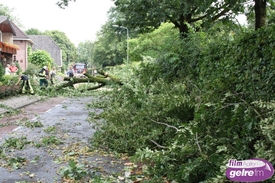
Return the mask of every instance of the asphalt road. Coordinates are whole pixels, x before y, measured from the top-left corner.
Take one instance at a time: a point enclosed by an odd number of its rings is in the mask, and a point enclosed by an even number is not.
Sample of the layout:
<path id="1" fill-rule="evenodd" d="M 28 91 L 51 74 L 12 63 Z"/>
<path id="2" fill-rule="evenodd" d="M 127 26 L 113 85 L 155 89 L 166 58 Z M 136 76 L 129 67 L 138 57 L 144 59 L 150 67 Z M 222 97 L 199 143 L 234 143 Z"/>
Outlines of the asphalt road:
<path id="1" fill-rule="evenodd" d="M 90 141 L 95 131 L 92 127 L 93 124 L 87 120 L 90 111 L 100 112 L 100 109 L 87 109 L 86 104 L 93 100 L 93 97 L 84 97 L 80 98 L 56 98 L 36 103 L 30 106 L 25 107 L 20 114 L 12 115 L 3 120 L 9 123 L 8 128 L 1 132 L 0 147 L 0 183 L 13 183 L 23 181 L 49 183 L 64 182 L 66 175 L 73 169 L 77 169 L 88 174 L 92 177 L 100 175 L 108 176 L 116 173 L 116 176 L 123 175 L 124 162 L 105 152 L 99 151 L 90 146 Z M 70 160 L 77 163 L 77 167 L 72 168 L 69 164 Z M 90 178 L 84 179 L 88 182 Z M 75 173 L 72 177 L 76 177 Z"/>
<path id="2" fill-rule="evenodd" d="M 40 100 L 35 100 L 39 102 L 32 103 L 33 99 L 31 99 L 30 103 L 29 103 L 24 100 L 28 100 L 28 96 L 25 97 L 19 96 L 15 97 L 14 97 L 11 103 L 7 100 L 6 99 L 3 105 L 7 105 L 5 103 L 9 103 L 10 105 L 14 105 L 18 103 L 17 105 L 21 108 L 17 110 L 17 112 L 11 111 L 13 110 L 9 111 L 8 109 L 0 108 L 3 111 L 8 111 L 4 113 L 1 113 L 0 124 L 0 139 L 5 134 L 10 132 L 20 126 L 20 123 L 27 120 L 30 120 L 39 115 L 43 114 L 48 110 L 53 109 L 56 105 L 60 104 L 68 98 L 59 97 L 49 98 L 45 100 L 44 99 Z M 0 100 L 0 103 L 3 104 L 3 100 Z M 21 106 L 23 105 L 24 107 Z"/>

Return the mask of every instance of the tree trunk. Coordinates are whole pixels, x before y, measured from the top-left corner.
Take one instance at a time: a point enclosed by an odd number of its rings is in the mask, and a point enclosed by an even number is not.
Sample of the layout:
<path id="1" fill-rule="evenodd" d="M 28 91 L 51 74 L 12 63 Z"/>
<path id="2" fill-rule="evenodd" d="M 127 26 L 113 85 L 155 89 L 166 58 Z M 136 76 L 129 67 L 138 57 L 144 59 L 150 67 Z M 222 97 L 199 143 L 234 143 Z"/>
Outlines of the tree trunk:
<path id="1" fill-rule="evenodd" d="M 61 85 L 56 89 L 58 89 L 66 87 L 72 87 L 75 85 L 73 84 L 82 83 L 97 83 L 101 84 L 99 85 L 86 90 L 94 90 L 103 87 L 103 86 L 113 84 L 113 83 L 116 84 L 122 85 L 122 83 L 120 79 L 114 76 L 109 74 L 106 72 L 102 70 L 101 70 L 97 72 L 101 75 L 97 76 L 92 76 L 86 73 L 83 75 L 87 76 L 84 78 L 80 78 L 72 77 L 74 78 L 66 77 L 63 80 L 68 82 Z"/>
<path id="2" fill-rule="evenodd" d="M 187 37 L 187 33 L 189 32 L 188 24 L 187 26 L 186 22 L 189 22 L 186 16 L 182 15 L 181 14 L 179 21 L 179 29 L 181 37 L 181 38 L 185 38 Z"/>
<path id="3" fill-rule="evenodd" d="M 255 12 L 255 30 L 256 30 L 266 25 L 266 7 L 267 1 L 265 0 L 254 0 L 255 2 L 254 10 Z"/>

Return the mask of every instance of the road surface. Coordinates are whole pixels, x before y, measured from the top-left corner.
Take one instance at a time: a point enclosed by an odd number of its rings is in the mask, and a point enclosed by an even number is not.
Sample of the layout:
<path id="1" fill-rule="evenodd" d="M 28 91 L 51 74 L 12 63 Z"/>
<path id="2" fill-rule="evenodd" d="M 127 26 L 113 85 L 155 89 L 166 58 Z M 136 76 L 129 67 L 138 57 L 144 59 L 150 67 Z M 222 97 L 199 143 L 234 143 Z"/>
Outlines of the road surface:
<path id="1" fill-rule="evenodd" d="M 123 175 L 124 162 L 105 152 L 99 151 L 91 147 L 90 141 L 95 131 L 92 127 L 93 124 L 87 120 L 90 111 L 100 112 L 100 109 L 87 109 L 86 104 L 96 98 L 91 97 L 84 97 L 80 98 L 54 98 L 39 102 L 24 108 L 21 113 L 9 116 L 0 120 L 0 124 L 7 124 L 4 130 L 0 131 L 0 183 L 13 183 L 23 181 L 49 183 L 60 182 L 64 182 L 65 177 L 72 173 L 73 169 L 89 175 L 84 178 L 85 182 L 96 176 L 103 175 L 109 176 L 116 173 L 116 176 Z M 69 161 L 77 163 L 75 167 L 69 165 Z M 76 178 L 78 174 L 74 173 L 71 179 Z"/>

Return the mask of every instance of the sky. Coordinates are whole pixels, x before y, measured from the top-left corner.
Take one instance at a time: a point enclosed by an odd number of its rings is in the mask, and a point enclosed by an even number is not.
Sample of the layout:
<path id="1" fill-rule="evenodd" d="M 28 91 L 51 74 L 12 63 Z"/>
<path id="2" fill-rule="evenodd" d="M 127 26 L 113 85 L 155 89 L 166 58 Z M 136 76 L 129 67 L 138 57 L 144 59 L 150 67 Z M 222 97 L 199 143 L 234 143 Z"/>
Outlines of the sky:
<path id="1" fill-rule="evenodd" d="M 68 38 L 77 46 L 81 42 L 90 41 L 94 41 L 96 38 L 96 34 L 107 21 L 107 13 L 109 9 L 113 6 L 113 0 L 77 0 L 74 2 L 70 2 L 69 6 L 64 9 L 59 8 L 56 4 L 57 0 L 1 0 L 1 4 L 7 6 L 11 9 L 13 9 L 12 14 L 13 16 L 17 17 L 23 26 L 18 27 L 24 31 L 33 28 L 37 29 L 41 31 L 50 30 L 57 30 L 65 33 Z"/>

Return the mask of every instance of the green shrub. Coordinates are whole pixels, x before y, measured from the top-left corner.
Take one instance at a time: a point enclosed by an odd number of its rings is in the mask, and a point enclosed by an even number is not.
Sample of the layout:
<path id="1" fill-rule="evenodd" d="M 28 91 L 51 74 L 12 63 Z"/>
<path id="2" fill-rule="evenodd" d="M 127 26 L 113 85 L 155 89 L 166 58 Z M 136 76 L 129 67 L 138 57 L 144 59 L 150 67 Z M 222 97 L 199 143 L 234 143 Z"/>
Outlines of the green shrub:
<path id="1" fill-rule="evenodd" d="M 2 64 L 0 64 L 0 81 L 2 81 L 2 77 L 3 77 L 5 73 L 5 69 L 4 69 Z"/>
<path id="2" fill-rule="evenodd" d="M 36 75 L 42 68 L 43 67 L 40 67 L 37 65 L 30 63 L 29 62 L 27 70 L 24 72 L 25 75 L 32 76 Z"/>
<path id="3" fill-rule="evenodd" d="M 52 65 L 53 65 L 53 60 L 48 52 L 44 50 L 37 50 L 33 52 L 29 55 L 28 59 L 29 61 L 29 62 L 33 64 L 41 67 L 42 68 L 44 66 L 48 66 L 48 67 Z"/>
<path id="4" fill-rule="evenodd" d="M 2 85 L 9 86 L 16 84 L 16 83 L 18 80 L 18 76 L 8 75 L 4 75 L 1 80 L 2 84 Z"/>

